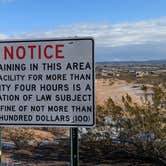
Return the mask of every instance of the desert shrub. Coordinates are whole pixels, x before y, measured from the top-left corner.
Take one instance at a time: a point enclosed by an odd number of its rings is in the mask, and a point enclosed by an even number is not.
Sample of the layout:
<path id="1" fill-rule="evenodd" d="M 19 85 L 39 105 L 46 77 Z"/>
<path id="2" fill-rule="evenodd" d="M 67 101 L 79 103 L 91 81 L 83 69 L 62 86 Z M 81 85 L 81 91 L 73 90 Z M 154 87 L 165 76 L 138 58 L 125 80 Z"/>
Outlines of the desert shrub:
<path id="1" fill-rule="evenodd" d="M 103 105 L 99 105 L 96 107 L 97 111 L 97 124 L 95 129 L 89 129 L 85 137 L 82 138 L 85 145 L 89 145 L 88 154 L 91 153 L 102 159 L 104 156 L 110 152 L 113 152 L 115 148 L 109 148 L 114 147 L 120 148 L 126 151 L 131 153 L 136 156 L 144 158 L 147 157 L 156 160 L 162 160 L 162 163 L 166 162 L 166 154 L 165 156 L 166 148 L 166 120 L 165 111 L 161 110 L 160 102 L 165 96 L 165 92 L 159 86 L 155 85 L 153 89 L 154 94 L 152 98 L 153 102 L 145 102 L 141 105 L 138 105 L 133 102 L 131 98 L 128 94 L 122 97 L 122 105 L 115 104 L 113 100 L 110 97 Z M 84 151 L 85 151 L 85 147 L 82 147 Z"/>
<path id="2" fill-rule="evenodd" d="M 68 130 L 69 129 L 63 128 L 45 128 L 43 129 L 49 132 L 50 132 L 57 137 L 60 137 L 65 136 Z"/>
<path id="3" fill-rule="evenodd" d="M 33 147 L 32 143 L 34 134 L 33 130 L 26 128 L 12 128 L 8 130 L 9 134 L 9 139 L 14 142 L 17 148 L 20 149 L 29 149 Z"/>
<path id="4" fill-rule="evenodd" d="M 111 79 L 109 79 L 109 84 L 111 87 L 114 83 L 115 82 Z"/>
<path id="5" fill-rule="evenodd" d="M 153 105 L 146 101 L 146 105 L 139 106 L 135 104 L 130 103 L 126 100 L 124 100 L 125 110 L 126 114 L 125 114 L 123 119 L 121 122 L 121 126 L 123 126 L 123 130 L 120 132 L 120 136 L 121 140 L 125 140 L 128 144 L 133 144 L 136 148 L 136 153 L 141 156 L 145 156 L 155 158 L 160 158 L 160 157 L 164 158 L 166 157 L 164 154 L 166 150 L 166 124 L 164 118 L 165 118 L 165 114 L 159 109 L 159 102 L 158 102 L 153 101 Z M 157 100 L 158 101 L 158 97 Z"/>
<path id="6" fill-rule="evenodd" d="M 14 153 L 14 158 L 17 159 L 21 160 L 24 159 L 28 159 L 33 157 L 33 155 L 31 151 L 20 149 L 22 150 L 15 150 Z"/>
<path id="7" fill-rule="evenodd" d="M 147 86 L 143 84 L 141 87 L 141 91 L 142 89 L 145 93 L 147 90 Z"/>

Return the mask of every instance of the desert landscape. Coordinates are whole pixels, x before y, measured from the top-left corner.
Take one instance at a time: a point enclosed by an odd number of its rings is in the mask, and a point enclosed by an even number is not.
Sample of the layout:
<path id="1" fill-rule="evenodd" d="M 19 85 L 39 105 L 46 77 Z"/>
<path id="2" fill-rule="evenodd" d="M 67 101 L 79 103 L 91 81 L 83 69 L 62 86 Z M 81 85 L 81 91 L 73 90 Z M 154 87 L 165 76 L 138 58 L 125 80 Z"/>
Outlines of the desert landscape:
<path id="1" fill-rule="evenodd" d="M 89 166 L 93 165 L 98 166 L 127 166 L 131 165 L 146 166 L 156 166 L 165 164 L 165 158 L 163 153 L 165 152 L 165 140 L 166 136 L 164 132 L 165 130 L 165 114 L 160 115 L 160 111 L 165 109 L 165 76 L 163 76 L 164 69 L 160 74 L 159 72 L 163 65 L 158 65 L 158 70 L 155 69 L 155 76 L 151 70 L 148 74 L 137 76 L 138 70 L 142 70 L 137 64 L 137 69 L 134 74 L 129 72 L 131 69 L 125 65 L 118 65 L 113 67 L 109 66 L 97 65 L 96 70 L 95 90 L 96 100 L 96 116 L 97 120 L 96 127 L 91 129 L 82 129 L 79 134 L 80 138 L 79 142 L 80 160 L 80 165 L 85 166 Z M 60 166 L 65 166 L 70 165 L 70 146 L 69 129 L 61 128 L 24 128 L 20 129 L 14 128 L 4 128 L 2 134 L 3 139 L 2 142 L 2 161 L 4 166 L 6 165 L 37 166 L 51 166 L 55 165 Z M 152 152 L 156 157 L 156 153 L 153 148 L 161 148 L 158 152 L 159 158 L 153 158 L 151 154 Z M 139 147 L 135 146 L 135 141 L 138 141 Z M 155 130 L 154 125 L 159 127 L 157 128 L 161 130 Z M 153 105 L 155 101 L 157 105 Z M 156 118 L 160 118 L 157 120 L 153 120 Z M 141 150 L 141 146 L 145 150 Z M 160 147 L 162 143 L 162 148 Z"/>

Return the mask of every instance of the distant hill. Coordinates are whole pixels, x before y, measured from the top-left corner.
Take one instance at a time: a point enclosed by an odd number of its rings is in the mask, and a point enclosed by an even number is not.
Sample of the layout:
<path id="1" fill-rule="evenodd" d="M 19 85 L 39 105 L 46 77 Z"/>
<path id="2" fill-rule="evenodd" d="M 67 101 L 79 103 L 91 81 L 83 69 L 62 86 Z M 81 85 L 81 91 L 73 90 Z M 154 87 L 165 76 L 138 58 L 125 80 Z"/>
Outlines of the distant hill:
<path id="1" fill-rule="evenodd" d="M 113 65 L 113 64 L 122 65 L 135 64 L 139 65 L 140 64 L 148 65 L 153 64 L 153 65 L 157 64 L 155 65 L 160 64 L 158 65 L 166 64 L 166 59 L 164 60 L 155 60 L 141 61 L 110 61 L 96 62 L 97 65 L 105 65 L 103 64 L 110 65 L 108 64 Z"/>

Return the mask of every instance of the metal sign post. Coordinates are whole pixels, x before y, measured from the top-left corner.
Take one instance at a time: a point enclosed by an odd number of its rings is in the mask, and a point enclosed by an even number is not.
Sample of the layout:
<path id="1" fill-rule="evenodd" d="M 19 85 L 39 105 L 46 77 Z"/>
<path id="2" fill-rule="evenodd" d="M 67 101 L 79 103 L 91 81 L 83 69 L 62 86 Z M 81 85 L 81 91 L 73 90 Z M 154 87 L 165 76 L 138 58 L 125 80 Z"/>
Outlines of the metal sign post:
<path id="1" fill-rule="evenodd" d="M 78 128 L 70 128 L 70 133 L 71 147 L 71 166 L 79 166 L 79 148 L 78 133 Z"/>
<path id="2" fill-rule="evenodd" d="M 2 165 L 2 128 L 0 128 L 0 166 Z"/>

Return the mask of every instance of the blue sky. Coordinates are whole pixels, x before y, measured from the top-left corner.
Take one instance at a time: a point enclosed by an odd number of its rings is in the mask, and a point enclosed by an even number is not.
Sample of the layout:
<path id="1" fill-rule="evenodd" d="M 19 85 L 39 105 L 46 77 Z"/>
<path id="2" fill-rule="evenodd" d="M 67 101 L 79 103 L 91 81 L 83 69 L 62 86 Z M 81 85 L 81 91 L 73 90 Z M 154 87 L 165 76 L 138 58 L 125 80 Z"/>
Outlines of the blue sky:
<path id="1" fill-rule="evenodd" d="M 76 36 L 94 36 L 96 43 L 96 61 L 105 61 L 128 60 L 141 60 L 162 59 L 166 59 L 166 52 L 165 48 L 166 40 L 166 0 L 0 0 L 0 39 L 27 38 L 59 37 Z"/>
<path id="2" fill-rule="evenodd" d="M 26 32 L 38 30 L 38 29 L 43 30 L 53 28 L 57 26 L 62 25 L 89 23 L 115 23 L 139 21 L 147 19 L 152 19 L 159 18 L 165 16 L 166 12 L 166 0 L 0 0 L 0 18 L 1 22 L 0 31 L 4 33 L 9 33 L 9 34 Z"/>

